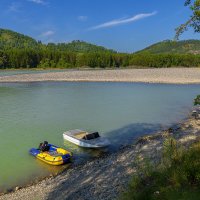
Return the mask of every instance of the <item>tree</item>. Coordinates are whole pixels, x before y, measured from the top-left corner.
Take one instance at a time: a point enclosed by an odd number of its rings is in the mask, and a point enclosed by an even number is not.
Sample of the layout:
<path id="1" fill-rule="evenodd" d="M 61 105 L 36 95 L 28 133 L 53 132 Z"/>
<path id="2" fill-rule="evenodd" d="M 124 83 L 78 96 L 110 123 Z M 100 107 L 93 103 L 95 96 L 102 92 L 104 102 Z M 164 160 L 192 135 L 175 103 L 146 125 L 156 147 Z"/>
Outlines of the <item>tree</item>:
<path id="1" fill-rule="evenodd" d="M 181 24 L 177 29 L 176 27 L 176 32 L 175 39 L 178 40 L 180 35 L 190 27 L 192 27 L 194 30 L 194 32 L 200 32 L 200 0 L 186 0 L 185 2 L 185 6 L 189 6 L 189 7 L 192 12 L 192 14 L 188 20 L 183 24 Z"/>

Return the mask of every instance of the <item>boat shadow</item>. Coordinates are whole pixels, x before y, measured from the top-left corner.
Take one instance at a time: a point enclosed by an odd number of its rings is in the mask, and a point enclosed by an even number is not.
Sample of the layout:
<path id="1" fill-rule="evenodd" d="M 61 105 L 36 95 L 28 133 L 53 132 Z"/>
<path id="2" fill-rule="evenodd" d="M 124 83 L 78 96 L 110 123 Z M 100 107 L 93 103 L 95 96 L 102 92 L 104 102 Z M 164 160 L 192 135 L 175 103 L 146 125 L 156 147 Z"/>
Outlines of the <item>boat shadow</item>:
<path id="1" fill-rule="evenodd" d="M 136 139 L 142 136 L 152 134 L 159 131 L 166 129 L 168 127 L 161 124 L 142 123 L 133 123 L 135 124 L 130 124 L 121 128 L 105 133 L 105 136 L 109 139 L 111 144 L 109 148 L 110 151 L 117 151 L 120 146 L 124 146 L 132 144 L 136 141 Z"/>
<path id="2" fill-rule="evenodd" d="M 86 161 L 103 156 L 107 154 L 112 153 L 118 151 L 118 149 L 123 147 L 134 143 L 138 137 L 145 135 L 151 134 L 163 129 L 165 128 L 160 124 L 140 123 L 134 123 L 136 124 L 131 124 L 115 130 L 102 134 L 101 135 L 109 139 L 110 143 L 109 147 L 94 149 L 96 148 L 87 148 L 79 147 L 76 145 L 66 140 L 64 140 L 64 146 L 66 146 L 69 150 L 73 152 L 74 163 L 77 164 L 82 164 Z"/>
<path id="3" fill-rule="evenodd" d="M 51 191 L 48 195 L 47 199 L 68 199 L 72 200 L 74 199 L 78 200 L 87 199 L 103 199 L 107 197 L 108 193 L 112 193 L 114 192 L 117 198 L 119 194 L 119 185 L 118 179 L 121 177 L 128 179 L 130 178 L 130 167 L 134 164 L 129 160 L 134 160 L 134 151 L 129 153 L 130 158 L 126 158 L 126 162 L 122 159 L 116 162 L 115 158 L 102 158 L 95 160 L 91 165 L 87 163 L 82 165 L 83 166 L 73 169 L 69 174 L 67 170 L 59 176 L 54 179 L 58 184 Z M 151 134 L 160 130 L 164 128 L 161 124 L 137 123 L 128 125 L 116 130 L 106 133 L 105 136 L 108 137 L 111 143 L 111 150 L 119 148 L 119 146 L 129 144 L 133 144 L 136 138 L 143 135 Z M 102 194 L 102 187 L 108 187 L 107 194 Z M 112 191 L 109 191 L 111 185 L 112 187 Z"/>

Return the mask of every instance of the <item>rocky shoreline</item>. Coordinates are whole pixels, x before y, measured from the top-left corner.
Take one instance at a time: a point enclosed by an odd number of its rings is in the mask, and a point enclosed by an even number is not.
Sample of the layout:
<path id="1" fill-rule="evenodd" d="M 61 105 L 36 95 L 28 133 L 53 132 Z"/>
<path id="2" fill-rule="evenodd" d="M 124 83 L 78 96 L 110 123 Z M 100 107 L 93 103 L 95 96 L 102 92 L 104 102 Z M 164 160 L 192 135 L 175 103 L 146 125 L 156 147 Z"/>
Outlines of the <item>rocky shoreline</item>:
<path id="1" fill-rule="evenodd" d="M 82 70 L 69 70 L 61 72 L 49 72 L 39 73 L 23 74 L 8 76 L 0 76 L 0 83 L 25 82 L 31 82 L 54 81 L 83 82 L 125 82 L 156 83 L 160 83 L 183 84 L 200 84 L 200 68 L 152 68 L 150 69 L 105 69 L 93 70 L 89 69 L 85 70 L 81 69 Z"/>
<path id="2" fill-rule="evenodd" d="M 165 139 L 172 135 L 179 143 L 188 148 L 191 144 L 200 139 L 200 108 L 196 107 L 194 111 L 188 116 L 188 119 L 181 123 L 174 126 L 167 130 L 158 132 L 152 135 L 143 136 L 137 140 L 135 144 L 127 146 L 121 147 L 118 152 L 106 155 L 80 165 L 75 166 L 71 169 L 69 169 L 54 177 L 50 177 L 38 182 L 37 184 L 31 185 L 24 188 L 15 188 L 16 191 L 6 194 L 0 195 L 0 200 L 14 200 L 21 199 L 25 200 L 40 199 L 53 199 L 88 200 L 92 199 L 93 200 L 104 199 L 109 200 L 118 198 L 121 193 L 125 190 L 130 180 L 132 174 L 137 171 L 137 162 L 134 160 L 147 158 L 155 163 L 159 162 L 162 151 L 162 145 Z"/>

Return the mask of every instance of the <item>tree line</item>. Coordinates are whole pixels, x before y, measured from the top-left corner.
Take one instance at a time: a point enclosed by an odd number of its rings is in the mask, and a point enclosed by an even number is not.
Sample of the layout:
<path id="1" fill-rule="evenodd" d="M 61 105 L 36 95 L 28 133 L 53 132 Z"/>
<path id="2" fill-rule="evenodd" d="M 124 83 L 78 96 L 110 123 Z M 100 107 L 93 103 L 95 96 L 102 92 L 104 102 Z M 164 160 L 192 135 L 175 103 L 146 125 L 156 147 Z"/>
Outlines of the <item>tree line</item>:
<path id="1" fill-rule="evenodd" d="M 188 54 L 177 54 L 171 53 L 163 54 L 139 53 L 133 54 L 105 52 L 87 52 L 83 53 L 77 52 L 69 52 L 49 50 L 18 49 L 12 49 L 8 50 L 0 50 L 0 69 L 13 68 L 77 68 L 85 67 L 98 68 L 114 68 L 132 66 L 141 67 L 151 67 L 155 68 L 179 66 L 188 67 L 196 67 L 200 66 L 200 55 Z"/>

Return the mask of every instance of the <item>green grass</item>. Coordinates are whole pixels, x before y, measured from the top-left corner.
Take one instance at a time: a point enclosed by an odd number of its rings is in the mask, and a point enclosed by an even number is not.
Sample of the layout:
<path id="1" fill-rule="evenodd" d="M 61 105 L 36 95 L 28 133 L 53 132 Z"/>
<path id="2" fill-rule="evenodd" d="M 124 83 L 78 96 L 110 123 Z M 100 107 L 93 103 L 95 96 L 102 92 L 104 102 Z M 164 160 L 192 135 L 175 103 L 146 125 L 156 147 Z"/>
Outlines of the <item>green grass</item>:
<path id="1" fill-rule="evenodd" d="M 191 148 L 187 150 L 183 150 L 183 148 L 178 146 L 174 139 L 169 139 L 165 141 L 163 148 L 163 154 L 161 163 L 157 167 L 153 166 L 150 167 L 143 163 L 143 167 L 138 167 L 140 168 L 139 172 L 135 175 L 133 177 L 126 192 L 125 191 L 120 199 L 127 200 L 165 200 L 195 200 L 200 199 L 200 142 L 194 144 Z"/>

